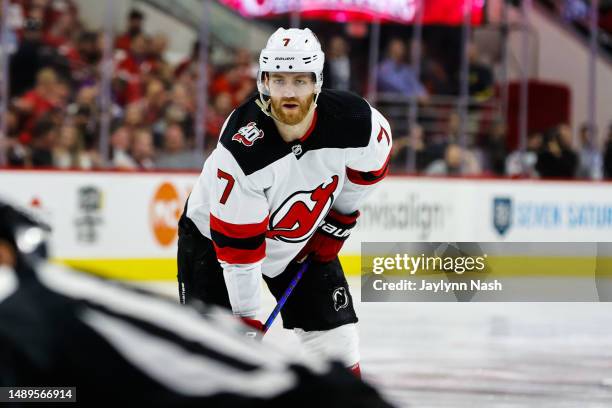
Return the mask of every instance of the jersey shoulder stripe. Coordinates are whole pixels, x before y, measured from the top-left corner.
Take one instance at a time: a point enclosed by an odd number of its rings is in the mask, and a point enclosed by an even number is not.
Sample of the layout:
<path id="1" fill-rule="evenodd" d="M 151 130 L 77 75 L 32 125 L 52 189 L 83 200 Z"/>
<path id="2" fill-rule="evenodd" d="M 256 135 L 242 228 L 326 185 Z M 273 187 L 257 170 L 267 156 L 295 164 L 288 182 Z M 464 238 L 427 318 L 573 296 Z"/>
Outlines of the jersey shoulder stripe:
<path id="1" fill-rule="evenodd" d="M 387 174 L 389 170 L 389 165 L 391 154 L 389 153 L 385 162 L 381 168 L 375 171 L 365 172 L 352 169 L 348 167 L 346 168 L 347 174 L 348 179 L 355 184 L 364 185 L 370 185 L 375 184 L 384 179 Z"/>

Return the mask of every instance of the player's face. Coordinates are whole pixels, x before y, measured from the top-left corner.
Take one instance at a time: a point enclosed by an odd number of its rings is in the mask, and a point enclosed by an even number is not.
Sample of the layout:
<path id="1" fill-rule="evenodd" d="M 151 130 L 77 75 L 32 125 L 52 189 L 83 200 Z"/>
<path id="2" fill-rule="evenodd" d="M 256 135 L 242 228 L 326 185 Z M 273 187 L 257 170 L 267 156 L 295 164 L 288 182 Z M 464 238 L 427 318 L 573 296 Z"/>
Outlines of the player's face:
<path id="1" fill-rule="evenodd" d="M 271 73 L 267 79 L 267 85 L 270 92 L 271 103 L 273 112 L 282 122 L 290 125 L 294 125 L 300 123 L 304 119 L 308 112 L 311 104 L 314 98 L 314 82 L 310 73 Z"/>

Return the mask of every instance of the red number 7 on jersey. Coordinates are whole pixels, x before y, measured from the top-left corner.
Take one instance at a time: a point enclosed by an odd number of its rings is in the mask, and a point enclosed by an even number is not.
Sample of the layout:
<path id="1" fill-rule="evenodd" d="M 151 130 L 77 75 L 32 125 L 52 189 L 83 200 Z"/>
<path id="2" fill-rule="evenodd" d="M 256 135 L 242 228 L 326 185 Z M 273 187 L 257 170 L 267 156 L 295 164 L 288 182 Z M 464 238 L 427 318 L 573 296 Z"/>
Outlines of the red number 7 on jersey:
<path id="1" fill-rule="evenodd" d="M 227 184 L 222 195 L 220 199 L 220 204 L 225 204 L 234 185 L 235 181 L 235 179 L 229 174 L 220 169 L 218 169 L 217 176 L 219 179 L 223 179 L 227 180 Z"/>
<path id="2" fill-rule="evenodd" d="M 386 139 L 388 144 L 390 144 L 390 140 L 389 136 L 387 132 L 381 124 L 381 127 L 379 133 L 377 137 L 377 140 L 380 144 L 381 140 L 382 142 L 383 134 Z"/>

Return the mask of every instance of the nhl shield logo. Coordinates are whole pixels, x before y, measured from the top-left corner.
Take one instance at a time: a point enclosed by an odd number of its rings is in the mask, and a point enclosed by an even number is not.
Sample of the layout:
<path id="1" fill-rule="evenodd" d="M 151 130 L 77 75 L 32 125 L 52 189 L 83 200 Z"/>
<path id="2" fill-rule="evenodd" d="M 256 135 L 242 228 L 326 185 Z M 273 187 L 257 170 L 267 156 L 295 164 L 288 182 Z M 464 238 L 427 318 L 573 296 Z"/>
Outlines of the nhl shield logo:
<path id="1" fill-rule="evenodd" d="M 302 146 L 300 145 L 295 145 L 293 146 L 292 147 L 292 152 L 293 152 L 295 156 L 300 156 L 302 153 Z"/>
<path id="2" fill-rule="evenodd" d="M 248 147 L 252 146 L 256 140 L 264 137 L 264 131 L 258 128 L 255 122 L 250 122 L 245 126 L 239 129 L 237 133 L 233 135 L 232 139 L 239 142 Z"/>
<path id="3" fill-rule="evenodd" d="M 507 232 L 511 225 L 512 221 L 512 202 L 511 198 L 503 197 L 494 198 L 493 207 L 493 224 L 498 233 L 503 236 Z"/>

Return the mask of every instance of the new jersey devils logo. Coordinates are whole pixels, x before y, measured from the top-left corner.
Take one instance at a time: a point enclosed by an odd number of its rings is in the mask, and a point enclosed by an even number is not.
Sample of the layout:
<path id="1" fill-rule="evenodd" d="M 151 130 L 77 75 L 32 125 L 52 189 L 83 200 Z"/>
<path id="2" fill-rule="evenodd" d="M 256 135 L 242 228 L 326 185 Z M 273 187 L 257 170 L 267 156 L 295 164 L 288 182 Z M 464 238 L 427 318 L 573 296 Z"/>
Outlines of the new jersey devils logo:
<path id="1" fill-rule="evenodd" d="M 237 141 L 248 147 L 252 146 L 256 140 L 264 137 L 264 132 L 256 126 L 256 122 L 250 122 L 245 126 L 239 129 L 237 133 L 232 136 L 232 140 Z"/>
<path id="2" fill-rule="evenodd" d="M 338 175 L 333 175 L 331 182 L 323 183 L 311 191 L 298 191 L 289 196 L 270 217 L 270 227 L 266 237 L 282 241 L 293 243 L 305 241 L 312 235 L 323 219 L 332 205 L 334 198 L 333 194 L 338 186 Z"/>
<path id="3" fill-rule="evenodd" d="M 339 311 L 341 308 L 345 308 L 348 306 L 349 300 L 346 290 L 346 288 L 342 287 L 337 287 L 332 294 L 332 297 L 335 311 Z"/>

